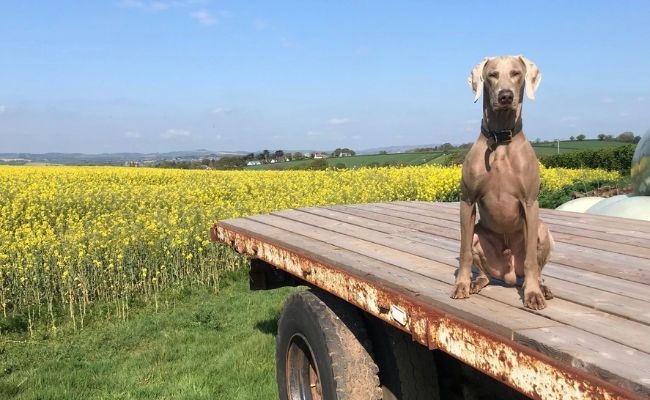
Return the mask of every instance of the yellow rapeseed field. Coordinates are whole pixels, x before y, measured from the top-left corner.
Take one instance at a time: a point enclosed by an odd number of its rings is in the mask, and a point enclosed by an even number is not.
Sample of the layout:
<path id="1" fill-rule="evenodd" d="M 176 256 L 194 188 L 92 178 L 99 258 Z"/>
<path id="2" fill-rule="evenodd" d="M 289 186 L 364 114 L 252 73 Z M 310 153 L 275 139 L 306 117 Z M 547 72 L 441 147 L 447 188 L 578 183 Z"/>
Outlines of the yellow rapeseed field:
<path id="1" fill-rule="evenodd" d="M 404 200 L 448 201 L 457 199 L 460 167 L 423 166 L 419 167 L 313 171 L 233 171 L 175 170 L 105 167 L 5 167 L 0 167 L 0 304 L 6 318 L 10 314 L 28 315 L 30 321 L 46 318 L 55 330 L 58 311 L 63 307 L 75 324 L 82 324 L 88 305 L 95 301 L 113 303 L 116 315 L 126 316 L 130 297 L 140 295 L 153 299 L 160 288 L 198 284 L 216 285 L 219 269 L 241 263 L 241 259 L 208 241 L 208 229 L 217 220 L 288 208 L 319 205 Z M 614 180 L 618 174 L 601 171 L 548 169 L 542 168 L 542 185 L 554 189 L 581 180 Z"/>

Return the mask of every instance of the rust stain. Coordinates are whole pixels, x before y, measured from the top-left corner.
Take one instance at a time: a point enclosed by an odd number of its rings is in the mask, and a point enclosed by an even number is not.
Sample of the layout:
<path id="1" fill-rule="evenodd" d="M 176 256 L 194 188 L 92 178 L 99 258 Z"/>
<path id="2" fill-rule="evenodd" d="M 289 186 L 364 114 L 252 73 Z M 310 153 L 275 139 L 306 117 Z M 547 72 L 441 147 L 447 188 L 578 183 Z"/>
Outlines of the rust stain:
<path id="1" fill-rule="evenodd" d="M 389 284 L 379 285 L 376 280 L 370 281 L 363 274 L 356 275 L 302 254 L 217 224 L 211 230 L 211 237 L 235 248 L 238 252 L 256 257 L 339 297 L 394 326 L 412 335 L 414 340 L 431 349 L 439 349 L 499 380 L 534 399 L 601 399 L 605 400 L 642 399 L 639 395 L 605 382 L 572 367 L 565 365 L 522 345 L 439 310 L 413 297 L 405 296 Z M 394 321 L 390 314 L 391 305 L 407 313 L 407 322 L 404 326 Z"/>

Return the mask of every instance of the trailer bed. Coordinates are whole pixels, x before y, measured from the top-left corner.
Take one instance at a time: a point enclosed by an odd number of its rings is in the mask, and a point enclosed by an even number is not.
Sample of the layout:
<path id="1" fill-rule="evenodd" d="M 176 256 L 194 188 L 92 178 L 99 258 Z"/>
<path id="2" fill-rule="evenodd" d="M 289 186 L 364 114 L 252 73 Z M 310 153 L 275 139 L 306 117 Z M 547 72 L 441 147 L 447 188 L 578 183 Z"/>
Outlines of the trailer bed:
<path id="1" fill-rule="evenodd" d="M 544 310 L 534 311 L 523 307 L 521 286 L 509 287 L 495 280 L 478 294 L 464 300 L 452 300 L 450 296 L 458 263 L 460 233 L 458 203 L 394 202 L 386 203 L 329 206 L 287 210 L 218 222 L 212 235 L 236 249 L 336 295 L 412 335 L 415 340 L 432 349 L 439 349 L 535 398 L 650 398 L 650 222 L 540 209 L 540 216 L 548 224 L 556 242 L 550 263 L 543 270 L 543 277 L 555 296 Z"/>

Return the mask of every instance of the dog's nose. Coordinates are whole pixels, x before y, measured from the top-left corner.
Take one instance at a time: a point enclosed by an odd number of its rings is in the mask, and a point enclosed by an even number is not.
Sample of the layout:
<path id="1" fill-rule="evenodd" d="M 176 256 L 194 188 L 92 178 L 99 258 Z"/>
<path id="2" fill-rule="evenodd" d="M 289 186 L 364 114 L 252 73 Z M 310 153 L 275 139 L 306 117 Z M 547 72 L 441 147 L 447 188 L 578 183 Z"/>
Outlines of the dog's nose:
<path id="1" fill-rule="evenodd" d="M 500 105 L 510 105 L 513 103 L 514 95 L 513 91 L 511 90 L 500 90 L 498 94 L 498 101 Z"/>

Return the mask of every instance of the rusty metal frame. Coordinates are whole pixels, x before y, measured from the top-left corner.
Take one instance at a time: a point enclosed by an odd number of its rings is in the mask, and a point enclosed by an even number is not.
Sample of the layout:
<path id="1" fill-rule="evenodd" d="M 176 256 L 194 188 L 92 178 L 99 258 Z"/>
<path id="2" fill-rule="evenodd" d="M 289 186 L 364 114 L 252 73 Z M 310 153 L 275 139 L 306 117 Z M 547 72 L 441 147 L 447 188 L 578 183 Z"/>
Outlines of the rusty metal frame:
<path id="1" fill-rule="evenodd" d="M 534 399 L 644 399 L 640 395 L 614 385 L 507 338 L 501 336 L 425 303 L 414 296 L 406 296 L 392 283 L 373 277 L 372 281 L 365 277 L 366 273 L 340 269 L 335 266 L 300 253 L 272 240 L 256 238 L 253 233 L 220 222 L 211 229 L 211 239 L 226 243 L 238 252 L 263 261 L 289 273 L 298 279 L 327 291 L 394 326 L 410 334 L 414 340 L 430 349 L 439 349 Z M 395 316 L 395 310 L 405 315 L 405 319 Z"/>

